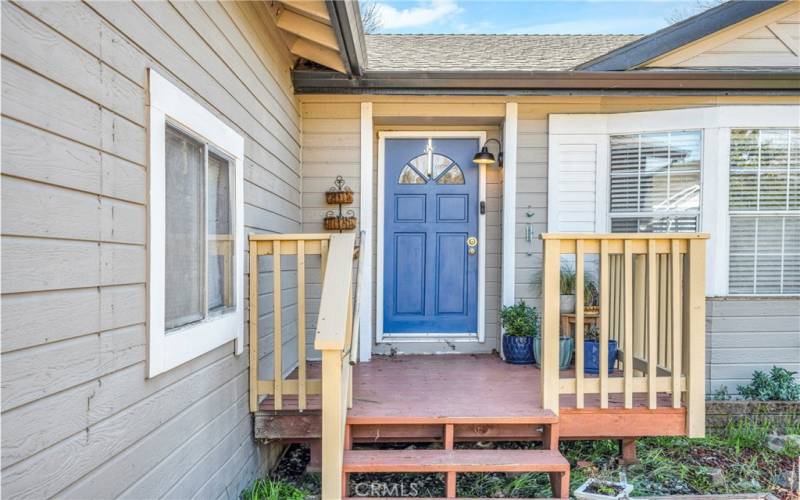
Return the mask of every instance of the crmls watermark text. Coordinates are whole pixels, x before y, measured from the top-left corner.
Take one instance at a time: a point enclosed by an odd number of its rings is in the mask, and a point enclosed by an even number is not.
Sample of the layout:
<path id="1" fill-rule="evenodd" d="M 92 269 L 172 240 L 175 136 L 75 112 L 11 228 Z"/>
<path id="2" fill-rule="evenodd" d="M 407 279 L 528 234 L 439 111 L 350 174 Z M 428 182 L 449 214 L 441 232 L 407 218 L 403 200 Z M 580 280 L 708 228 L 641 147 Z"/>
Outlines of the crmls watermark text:
<path id="1" fill-rule="evenodd" d="M 358 497 L 415 497 L 419 496 L 419 488 L 418 484 L 413 482 L 408 484 L 401 483 L 379 482 L 361 482 L 355 484 L 352 488 L 352 493 Z"/>

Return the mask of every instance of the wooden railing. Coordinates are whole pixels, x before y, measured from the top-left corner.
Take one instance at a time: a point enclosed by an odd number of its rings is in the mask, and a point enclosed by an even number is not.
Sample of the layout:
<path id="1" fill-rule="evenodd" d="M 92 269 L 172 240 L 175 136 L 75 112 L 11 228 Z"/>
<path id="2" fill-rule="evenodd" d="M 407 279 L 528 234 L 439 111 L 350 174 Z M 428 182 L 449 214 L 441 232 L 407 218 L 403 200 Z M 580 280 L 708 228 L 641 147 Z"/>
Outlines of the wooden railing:
<path id="1" fill-rule="evenodd" d="M 322 429 L 322 498 L 336 498 L 341 496 L 342 463 L 345 444 L 345 427 L 346 411 L 352 404 L 352 367 L 358 359 L 358 299 L 354 297 L 353 268 L 357 253 L 354 234 L 297 234 L 275 235 L 250 235 L 249 257 L 250 279 L 249 283 L 250 409 L 255 413 L 263 396 L 272 396 L 274 410 L 283 410 L 285 396 L 297 396 L 297 409 L 302 411 L 308 408 L 308 396 L 321 395 Z M 282 283 L 283 265 L 279 256 L 294 256 L 297 278 L 297 378 L 284 379 L 283 354 L 283 290 L 287 287 Z M 272 347 L 273 368 L 272 379 L 259 379 L 259 256 L 272 256 L 272 270 L 273 338 Z M 314 346 L 321 354 L 321 378 L 312 379 L 307 377 L 306 331 L 307 274 L 309 256 L 319 256 L 319 280 L 321 288 Z M 358 285 L 363 282 L 362 269 L 359 265 Z"/>
<path id="2" fill-rule="evenodd" d="M 561 395 L 574 395 L 576 408 L 585 408 L 590 394 L 592 405 L 609 408 L 609 394 L 624 394 L 624 408 L 633 408 L 635 402 L 653 410 L 666 400 L 671 408 L 687 407 L 686 433 L 691 437 L 704 436 L 705 385 L 705 245 L 708 235 L 700 234 L 541 234 L 544 245 L 541 391 L 543 408 L 559 412 Z M 575 376 L 559 377 L 560 272 L 564 258 L 573 261 L 576 276 L 575 343 Z M 584 376 L 584 277 L 586 257 L 594 253 L 599 261 L 599 373 L 597 377 Z M 619 369 L 609 376 L 608 340 L 617 340 L 618 351 L 615 363 Z"/>

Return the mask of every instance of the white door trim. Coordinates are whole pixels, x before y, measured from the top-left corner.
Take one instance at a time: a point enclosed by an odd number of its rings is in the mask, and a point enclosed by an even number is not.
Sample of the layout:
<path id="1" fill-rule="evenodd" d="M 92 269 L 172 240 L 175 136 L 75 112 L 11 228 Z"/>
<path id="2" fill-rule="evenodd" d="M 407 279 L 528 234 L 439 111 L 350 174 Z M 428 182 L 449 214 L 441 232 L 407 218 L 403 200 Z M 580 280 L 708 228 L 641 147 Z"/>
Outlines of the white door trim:
<path id="1" fill-rule="evenodd" d="M 485 230 L 485 214 L 478 213 L 478 263 L 477 332 L 453 333 L 449 334 L 437 333 L 427 333 L 395 335 L 385 335 L 383 329 L 383 308 L 384 296 L 383 292 L 384 276 L 384 226 L 385 148 L 385 140 L 397 138 L 454 138 L 479 139 L 479 147 L 486 143 L 486 131 L 380 131 L 379 136 L 378 153 L 377 222 L 376 329 L 376 342 L 390 342 L 471 341 L 485 342 L 485 263 L 486 259 Z M 486 199 L 486 166 L 480 164 L 478 194 L 478 208 Z"/>
<path id="2" fill-rule="evenodd" d="M 360 227 L 361 231 L 359 267 L 364 266 L 364 273 L 359 273 L 363 280 L 360 284 L 361 294 L 358 298 L 359 302 L 359 361 L 370 361 L 372 353 L 372 287 L 373 283 L 372 279 L 373 257 L 372 251 L 373 221 L 373 106 L 371 102 L 362 102 L 361 106 L 360 127 Z"/>

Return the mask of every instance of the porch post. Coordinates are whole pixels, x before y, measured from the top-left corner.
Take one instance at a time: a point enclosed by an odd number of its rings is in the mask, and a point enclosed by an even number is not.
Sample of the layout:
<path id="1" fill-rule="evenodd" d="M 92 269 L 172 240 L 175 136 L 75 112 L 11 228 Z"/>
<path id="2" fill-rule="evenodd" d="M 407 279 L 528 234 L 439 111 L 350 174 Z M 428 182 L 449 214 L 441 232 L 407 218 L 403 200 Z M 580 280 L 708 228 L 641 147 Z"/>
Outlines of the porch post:
<path id="1" fill-rule="evenodd" d="M 372 277 L 373 261 L 372 249 L 373 227 L 373 117 L 372 102 L 362 102 L 361 107 L 360 130 L 360 230 L 363 231 L 360 243 L 359 266 L 364 266 L 364 282 L 359 284 L 361 292 L 358 298 L 359 302 L 359 361 L 370 361 L 373 335 L 372 324 L 373 319 L 372 315 L 373 285 Z"/>
<path id="2" fill-rule="evenodd" d="M 684 322 L 683 326 L 684 336 L 684 359 L 687 382 L 686 389 L 686 399 L 687 415 L 686 430 L 689 437 L 696 438 L 705 436 L 705 286 L 706 240 L 702 239 L 688 239 L 688 253 L 686 259 L 684 283 Z"/>
<path id="3" fill-rule="evenodd" d="M 516 216 L 517 159 L 518 111 L 518 104 L 509 102 L 506 106 L 505 119 L 503 130 L 503 145 L 504 155 L 503 180 L 502 244 L 502 277 L 501 302 L 503 306 L 510 306 L 514 304 L 515 298 L 515 250 Z M 501 356 L 504 356 L 501 343 Z"/>
<path id="4" fill-rule="evenodd" d="M 540 383 L 540 390 L 542 407 L 559 414 L 559 336 L 560 302 L 559 284 L 560 276 L 560 239 L 544 239 L 543 244 L 544 257 L 543 268 L 543 280 L 542 290 L 543 312 L 541 338 Z"/>

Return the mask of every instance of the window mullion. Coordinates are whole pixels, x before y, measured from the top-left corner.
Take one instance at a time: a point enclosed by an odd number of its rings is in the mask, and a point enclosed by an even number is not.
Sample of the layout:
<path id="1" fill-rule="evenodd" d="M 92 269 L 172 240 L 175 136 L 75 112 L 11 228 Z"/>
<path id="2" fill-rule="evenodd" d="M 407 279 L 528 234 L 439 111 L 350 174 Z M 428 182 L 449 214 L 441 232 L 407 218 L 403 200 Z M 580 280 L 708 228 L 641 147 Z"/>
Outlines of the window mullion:
<path id="1" fill-rule="evenodd" d="M 203 181 L 202 210 L 203 229 L 202 234 L 204 238 L 204 245 L 203 243 L 204 252 L 202 265 L 203 285 L 203 290 L 204 318 L 207 318 L 209 314 L 208 309 L 208 256 L 209 252 L 208 213 L 208 176 L 209 148 L 208 143 L 204 143 L 204 166 Z"/>

